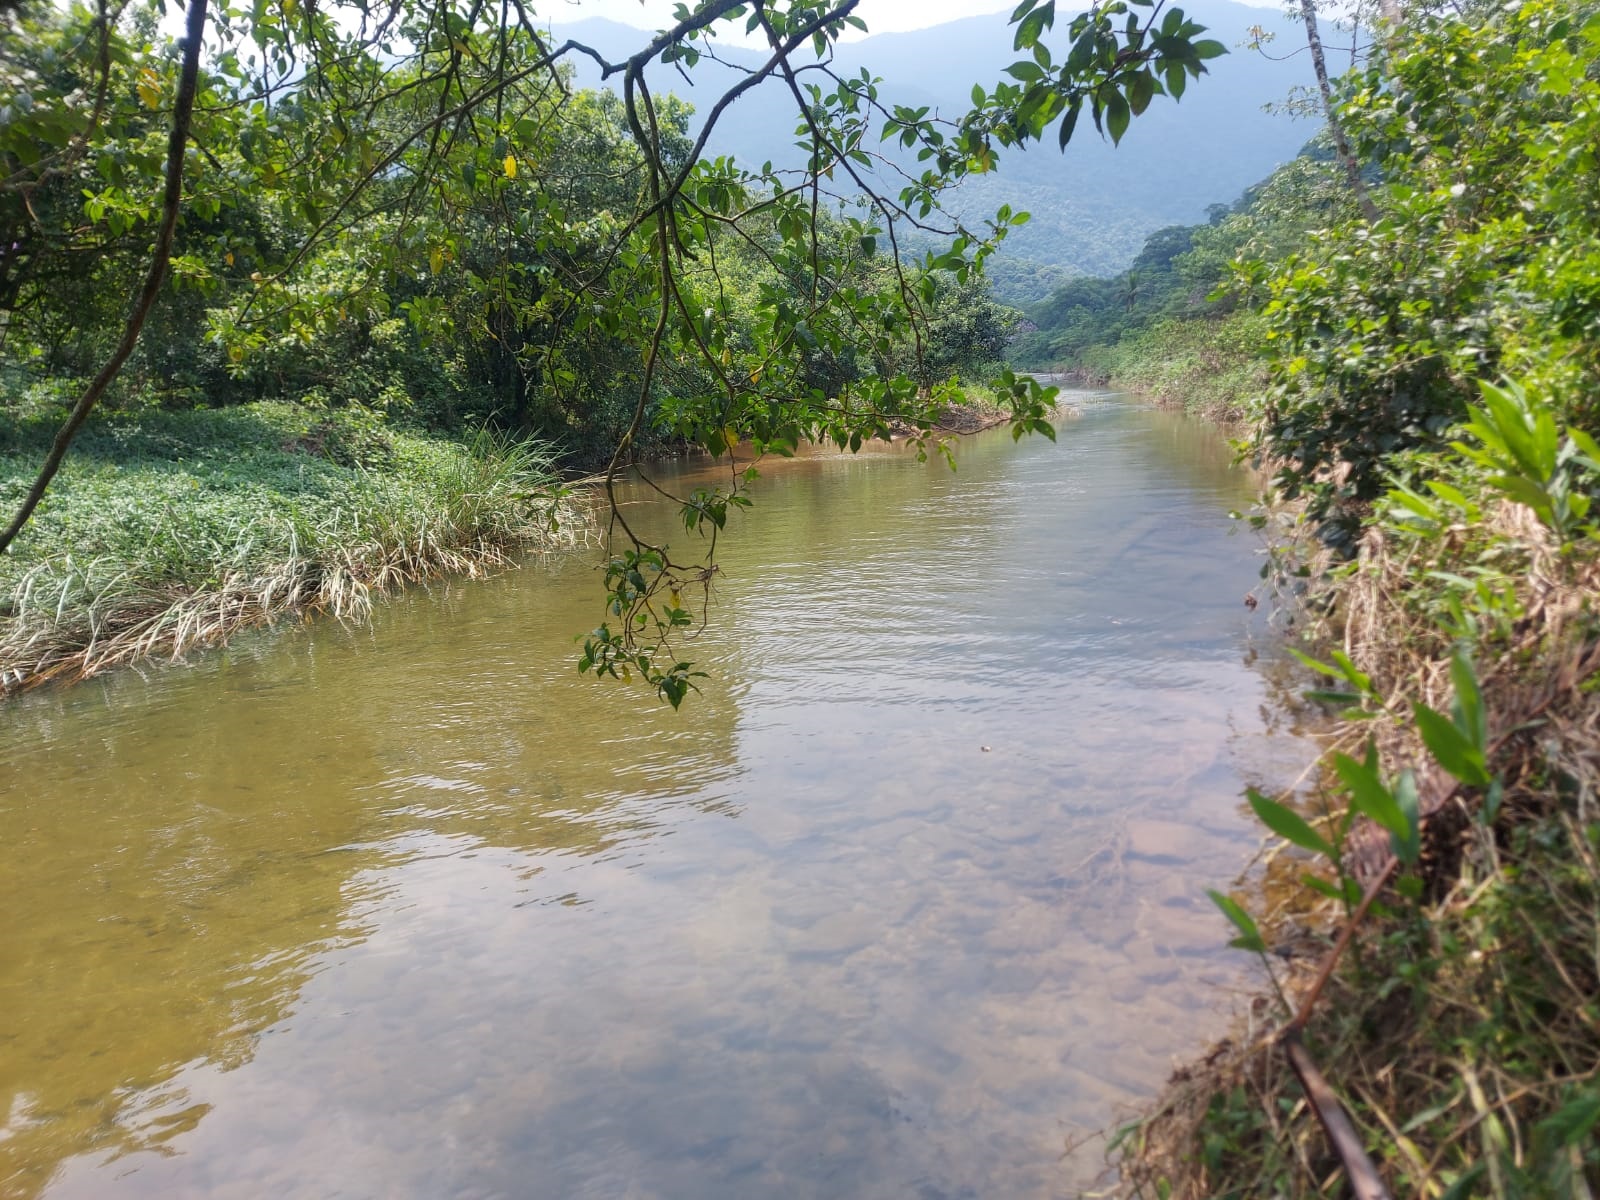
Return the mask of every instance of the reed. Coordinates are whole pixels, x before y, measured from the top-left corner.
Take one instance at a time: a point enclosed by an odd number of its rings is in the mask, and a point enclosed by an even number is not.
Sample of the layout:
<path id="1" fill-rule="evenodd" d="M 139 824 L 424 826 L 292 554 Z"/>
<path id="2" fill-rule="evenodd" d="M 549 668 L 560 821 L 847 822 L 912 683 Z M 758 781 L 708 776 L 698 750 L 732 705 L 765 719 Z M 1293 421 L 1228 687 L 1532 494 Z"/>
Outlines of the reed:
<path id="1" fill-rule="evenodd" d="M 464 445 L 296 412 L 287 406 L 261 405 L 227 413 L 188 414 L 101 432 L 42 509 L 26 540 L 0 562 L 0 686 L 11 693 L 51 681 L 74 681 L 147 658 L 179 658 L 193 649 L 220 643 L 239 629 L 293 616 L 326 614 L 347 622 L 366 619 L 376 599 L 403 587 L 446 575 L 477 577 L 511 565 L 518 555 L 570 546 L 588 536 L 583 504 L 558 486 L 551 454 L 536 445 L 486 437 Z"/>

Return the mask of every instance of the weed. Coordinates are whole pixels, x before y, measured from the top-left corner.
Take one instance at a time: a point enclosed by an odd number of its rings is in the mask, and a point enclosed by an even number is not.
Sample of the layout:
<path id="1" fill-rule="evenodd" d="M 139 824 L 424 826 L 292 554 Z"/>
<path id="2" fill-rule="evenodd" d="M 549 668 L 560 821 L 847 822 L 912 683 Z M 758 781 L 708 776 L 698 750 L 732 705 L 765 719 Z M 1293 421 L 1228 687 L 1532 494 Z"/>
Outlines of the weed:
<path id="1" fill-rule="evenodd" d="M 475 576 L 509 563 L 516 550 L 566 545 L 583 536 L 584 521 L 574 500 L 555 486 L 552 457 L 539 446 L 482 436 L 470 447 L 388 430 L 371 414 L 313 413 L 287 405 L 265 404 L 227 410 L 161 414 L 103 423 L 87 434 L 24 538 L 0 562 L 0 679 L 9 691 L 50 680 L 80 678 L 151 655 L 175 656 L 284 613 L 326 612 L 345 620 L 364 618 L 377 595 L 445 573 Z M 32 456 L 0 458 L 0 503 L 10 503 L 25 487 Z"/>

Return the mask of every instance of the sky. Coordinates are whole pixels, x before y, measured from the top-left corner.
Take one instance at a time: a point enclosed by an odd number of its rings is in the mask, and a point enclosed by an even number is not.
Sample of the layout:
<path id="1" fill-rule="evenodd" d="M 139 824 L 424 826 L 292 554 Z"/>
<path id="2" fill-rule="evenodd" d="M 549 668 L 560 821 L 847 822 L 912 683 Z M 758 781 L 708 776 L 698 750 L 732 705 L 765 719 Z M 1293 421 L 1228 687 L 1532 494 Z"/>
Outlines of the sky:
<path id="1" fill-rule="evenodd" d="M 1015 5 L 1015 0 L 861 0 L 856 12 L 874 33 L 900 32 L 923 28 L 982 13 L 1008 13 Z M 546 0 L 536 8 L 540 16 L 556 25 L 589 17 L 601 17 L 651 30 L 670 26 L 676 0 Z M 864 35 L 852 30 L 845 40 L 854 40 Z"/>

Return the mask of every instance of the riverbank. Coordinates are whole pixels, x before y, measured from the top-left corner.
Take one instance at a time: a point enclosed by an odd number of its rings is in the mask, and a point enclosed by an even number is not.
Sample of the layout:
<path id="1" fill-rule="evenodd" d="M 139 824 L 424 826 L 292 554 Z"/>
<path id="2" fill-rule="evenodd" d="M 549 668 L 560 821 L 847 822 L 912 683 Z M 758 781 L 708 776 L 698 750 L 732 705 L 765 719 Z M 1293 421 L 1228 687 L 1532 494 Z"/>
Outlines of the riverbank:
<path id="1" fill-rule="evenodd" d="M 1261 393 L 1266 383 L 1266 364 L 1258 352 L 1262 337 L 1258 323 L 1250 314 L 1238 313 L 1222 318 L 1199 320 L 1168 320 L 1124 336 L 1118 343 L 1090 346 L 1070 362 L 1058 364 L 1048 373 L 1075 386 L 1100 387 L 1139 394 L 1163 405 L 1224 424 L 1240 423 L 1247 416 L 1245 398 Z"/>
<path id="2" fill-rule="evenodd" d="M 1252 806 L 1282 844 L 1219 901 L 1239 934 L 1235 945 L 1259 955 L 1263 982 L 1232 1035 L 1177 1071 L 1154 1105 L 1112 1142 L 1121 1196 L 1317 1196 L 1366 1169 L 1395 1196 L 1589 1196 L 1600 1183 L 1600 645 L 1600 531 L 1582 494 L 1597 467 L 1582 454 L 1583 436 L 1537 393 L 1513 387 L 1488 395 L 1485 409 L 1427 464 L 1428 488 L 1396 488 L 1364 514 L 1353 560 L 1341 564 L 1294 541 L 1275 552 L 1276 575 L 1303 621 L 1304 648 L 1316 664 L 1315 696 L 1332 718 L 1317 791 L 1253 798 Z M 1326 1132 L 1342 1110 L 1350 1125 L 1343 1136 Z"/>
<path id="3" fill-rule="evenodd" d="M 220 644 L 236 631 L 291 616 L 364 620 L 375 599 L 410 585 L 449 574 L 474 578 L 511 565 L 520 554 L 574 546 L 589 534 L 589 517 L 575 490 L 592 479 L 562 482 L 551 453 L 539 445 L 482 437 L 470 442 L 395 428 L 368 410 L 267 402 L 219 409 L 109 416 L 87 427 L 23 536 L 0 562 L 0 695 L 87 678 L 113 668 Z M 15 508 L 45 452 L 55 424 L 43 419 L 0 426 L 0 507 Z M 962 437 L 1008 421 L 1009 412 L 980 398 L 940 410 L 936 431 Z"/>
<path id="4" fill-rule="evenodd" d="M 367 411 L 262 403 L 231 408 L 108 418 L 87 427 L 29 527 L 0 563 L 0 684 L 6 692 L 87 677 L 146 658 L 178 658 L 190 649 L 216 644 L 242 628 L 290 616 L 365 617 L 376 598 L 406 585 L 449 574 L 473 577 L 509 564 L 518 553 L 574 544 L 587 528 L 579 506 L 558 486 L 551 458 L 539 447 L 482 438 L 470 444 L 394 429 Z M 50 429 L 10 425 L 0 446 L 0 506 L 13 509 L 33 475 Z"/>

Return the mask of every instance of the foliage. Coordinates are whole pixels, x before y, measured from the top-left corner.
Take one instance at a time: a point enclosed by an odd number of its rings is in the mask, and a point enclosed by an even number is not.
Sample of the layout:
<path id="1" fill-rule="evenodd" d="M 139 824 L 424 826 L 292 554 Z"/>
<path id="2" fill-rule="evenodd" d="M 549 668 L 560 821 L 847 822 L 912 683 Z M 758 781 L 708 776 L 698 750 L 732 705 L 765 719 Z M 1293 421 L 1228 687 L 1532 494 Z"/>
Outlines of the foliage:
<path id="1" fill-rule="evenodd" d="M 1050 50 L 1055 0 L 1018 7 L 1010 79 L 971 91 L 972 111 L 954 121 L 890 100 L 870 73 L 840 74 L 831 55 L 859 0 L 706 0 L 626 59 L 541 35 L 521 3 L 491 12 L 411 0 L 379 13 L 363 5 L 220 7 L 189 0 L 190 48 L 205 47 L 192 125 L 165 119 L 180 77 L 170 50 L 155 43 L 152 9 L 9 10 L 0 88 L 0 305 L 10 366 L 37 374 L 91 375 L 122 344 L 121 299 L 144 273 L 147 237 L 180 217 L 165 288 L 140 357 L 116 400 L 184 405 L 296 396 L 318 404 L 358 401 L 435 428 L 490 423 L 544 436 L 606 464 L 608 481 L 662 436 L 719 452 L 737 440 L 778 450 L 812 437 L 849 446 L 908 427 L 927 448 L 949 378 L 993 360 L 1008 320 L 978 282 L 984 262 L 1026 215 L 1002 206 L 988 221 L 958 220 L 943 209 L 945 193 L 963 178 L 992 170 L 997 150 L 1052 136 L 1064 148 L 1082 112 L 1115 143 L 1159 95 L 1178 96 L 1224 48 L 1175 7 L 1115 0 L 1068 22 L 1065 53 Z M 701 153 L 721 113 L 766 79 L 787 89 L 803 168 L 750 167 Z M 765 39 L 770 56 L 715 99 L 691 142 L 684 105 L 651 90 L 647 66 L 691 72 L 734 22 Z M 621 94 L 573 93 L 569 62 L 584 56 Z M 651 632 L 626 622 L 618 636 L 633 656 L 664 648 L 669 622 Z M 619 521 L 634 553 L 660 555 L 664 580 L 676 571 L 666 546 L 645 546 Z M 66 436 L 99 395 L 99 382 L 83 393 Z M 196 152 L 164 157 L 167 135 Z M 127 327 L 135 334 L 149 309 L 142 298 Z"/>
<path id="2" fill-rule="evenodd" d="M 1600 115 L 1600 6 L 1531 2 L 1444 12 L 1418 5 L 1384 35 L 1375 61 L 1341 83 L 1339 117 L 1364 164 L 1376 221 L 1336 198 L 1297 236 L 1250 246 L 1213 304 L 1235 296 L 1257 306 L 1268 337 L 1266 388 L 1254 410 L 1254 450 L 1336 558 L 1296 559 L 1306 614 L 1325 649 L 1305 662 L 1323 678 L 1308 696 L 1336 711 L 1321 803 L 1250 794 L 1254 813 L 1283 842 L 1268 872 L 1297 878 L 1288 906 L 1217 894 L 1241 946 L 1258 954 L 1284 1004 L 1283 1022 L 1320 1064 L 1394 1195 L 1587 1196 L 1600 1181 L 1596 945 L 1600 732 L 1592 699 L 1600 673 L 1600 474 L 1596 443 L 1600 318 L 1593 249 L 1600 223 L 1593 186 Z M 1302 1102 L 1276 1034 L 1218 1048 L 1205 1065 L 1177 1081 L 1154 1118 L 1127 1131 L 1125 1176 L 1135 1194 L 1320 1195 L 1342 1171 Z M 1284 212 L 1301 219 L 1315 207 L 1295 201 Z"/>
<path id="3" fill-rule="evenodd" d="M 1325 792 L 1308 806 L 1251 792 L 1251 809 L 1290 848 L 1273 854 L 1272 875 L 1289 872 L 1340 916 L 1300 898 L 1274 908 L 1218 892 L 1218 903 L 1239 934 L 1234 944 L 1258 954 L 1287 1013 L 1327 983 L 1304 1036 L 1395 1194 L 1577 1195 L 1599 1183 L 1596 996 L 1600 991 L 1593 951 L 1600 897 L 1600 813 L 1595 806 L 1600 737 L 1592 695 L 1600 678 L 1600 524 L 1582 503 L 1594 485 L 1590 438 L 1566 416 L 1580 410 L 1520 381 L 1491 388 L 1448 443 L 1417 468 L 1425 486 L 1395 482 L 1367 520 L 1359 556 L 1325 581 L 1327 660 L 1302 658 L 1325 682 L 1307 696 L 1338 711 Z M 1169 1093 L 1160 1112 L 1124 1139 L 1128 1178 L 1141 1193 L 1318 1195 L 1318 1181 L 1339 1169 L 1301 1108 L 1273 1037 L 1219 1050 Z M 1340 959 L 1328 943 L 1340 922 L 1350 922 L 1351 950 Z"/>
<path id="4" fill-rule="evenodd" d="M 1537 2 L 1493 11 L 1480 21 L 1420 14 L 1395 33 L 1378 62 L 1345 82 L 1341 118 L 1361 158 L 1376 163 L 1381 221 L 1346 220 L 1310 237 L 1303 251 L 1276 262 L 1260 261 L 1242 267 L 1242 285 L 1259 290 L 1274 347 L 1271 387 L 1262 408 L 1257 451 L 1277 464 L 1276 486 L 1286 498 L 1303 496 L 1330 543 L 1350 550 L 1361 512 L 1382 493 L 1396 454 L 1439 447 L 1478 396 L 1478 385 L 1504 375 L 1531 376 L 1590 412 L 1600 388 L 1600 262 L 1592 248 L 1600 210 L 1594 189 L 1575 182 L 1593 178 L 1600 121 L 1600 86 L 1592 67 L 1600 51 L 1600 12 L 1595 5 Z"/>

